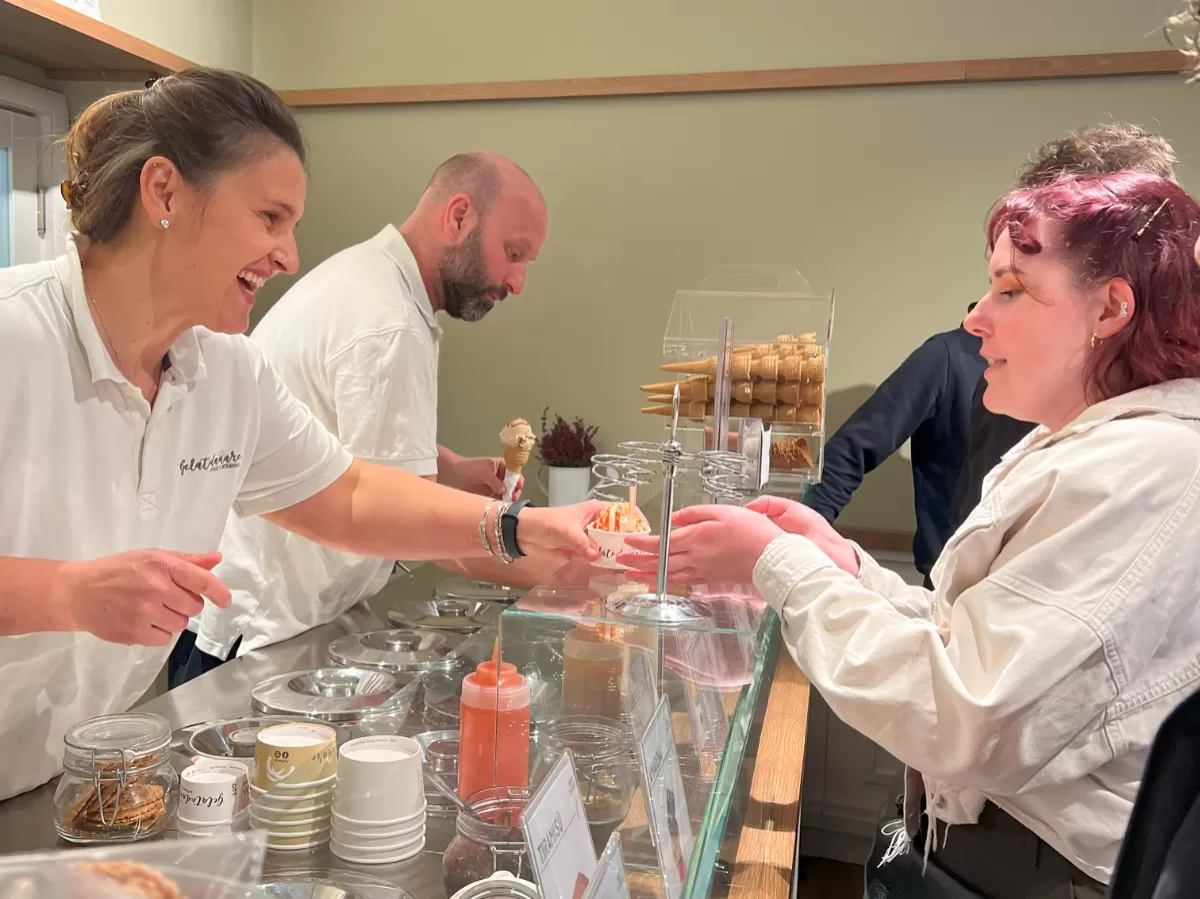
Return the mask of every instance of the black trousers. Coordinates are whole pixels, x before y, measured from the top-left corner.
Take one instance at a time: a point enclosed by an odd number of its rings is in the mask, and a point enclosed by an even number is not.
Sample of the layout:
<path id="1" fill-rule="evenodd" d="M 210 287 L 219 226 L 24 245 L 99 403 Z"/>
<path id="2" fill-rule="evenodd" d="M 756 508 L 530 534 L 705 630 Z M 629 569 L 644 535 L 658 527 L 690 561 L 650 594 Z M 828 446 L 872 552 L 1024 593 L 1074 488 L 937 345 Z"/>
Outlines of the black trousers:
<path id="1" fill-rule="evenodd" d="M 168 660 L 168 688 L 173 689 L 209 671 L 213 670 L 236 656 L 241 640 L 241 636 L 236 640 L 231 649 L 229 656 L 225 659 L 210 655 L 196 648 L 196 635 L 188 630 L 180 634 Z"/>
<path id="2" fill-rule="evenodd" d="M 865 871 L 867 899 L 1104 899 L 1106 887 L 1088 876 L 1033 833 L 995 805 L 988 803 L 976 825 L 939 826 L 938 850 L 930 854 L 927 868 L 924 863 L 925 827 L 912 840 L 907 852 L 880 866 L 896 829 L 903 826 L 903 819 L 893 818 L 880 824 Z"/>

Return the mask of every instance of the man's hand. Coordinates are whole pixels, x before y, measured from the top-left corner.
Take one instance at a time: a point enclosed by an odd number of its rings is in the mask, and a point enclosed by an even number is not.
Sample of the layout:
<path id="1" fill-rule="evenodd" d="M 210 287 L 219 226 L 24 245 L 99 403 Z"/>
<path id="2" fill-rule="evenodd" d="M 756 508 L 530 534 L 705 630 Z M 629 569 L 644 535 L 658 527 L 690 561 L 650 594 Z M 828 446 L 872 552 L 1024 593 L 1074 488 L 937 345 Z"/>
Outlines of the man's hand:
<path id="1" fill-rule="evenodd" d="M 475 457 L 456 457 L 453 461 L 439 470 L 438 482 L 462 491 L 497 499 L 503 498 L 505 489 L 504 482 L 506 467 L 503 458 Z M 514 492 L 514 500 L 519 499 L 524 480 L 522 476 Z"/>
<path id="2" fill-rule="evenodd" d="M 203 609 L 205 597 L 225 609 L 233 600 L 230 591 L 210 570 L 220 562 L 221 554 L 215 552 L 202 555 L 158 550 L 136 550 L 88 561 L 63 564 L 48 601 L 60 607 L 64 630 L 85 631 L 109 642 L 134 645 L 169 646 L 187 626 L 188 620 Z"/>

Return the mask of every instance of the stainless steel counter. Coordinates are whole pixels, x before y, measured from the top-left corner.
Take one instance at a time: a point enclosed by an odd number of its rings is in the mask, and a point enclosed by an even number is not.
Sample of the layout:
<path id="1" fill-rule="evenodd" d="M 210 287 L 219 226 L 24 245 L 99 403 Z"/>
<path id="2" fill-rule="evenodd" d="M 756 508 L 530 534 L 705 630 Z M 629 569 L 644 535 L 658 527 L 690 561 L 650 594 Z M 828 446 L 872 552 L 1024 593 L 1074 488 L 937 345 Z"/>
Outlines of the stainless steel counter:
<path id="1" fill-rule="evenodd" d="M 386 627 L 386 610 L 401 599 L 431 596 L 434 583 L 450 574 L 433 566 L 421 566 L 410 576 L 394 580 L 368 604 L 360 605 L 335 622 L 264 650 L 248 653 L 180 687 L 139 706 L 139 710 L 162 715 L 176 728 L 208 720 L 250 714 L 249 695 L 253 686 L 270 675 L 328 664 L 326 651 L 330 641 L 344 634 Z M 266 874 L 317 869 L 347 869 L 385 879 L 408 891 L 416 899 L 446 899 L 442 881 L 441 854 L 455 833 L 453 819 L 428 818 L 426 851 L 410 861 L 388 866 L 361 866 L 344 863 L 332 856 L 327 847 L 311 851 L 267 853 Z M 53 823 L 54 781 L 30 792 L 0 803 L 0 853 L 68 848 L 72 845 L 58 838 Z"/>

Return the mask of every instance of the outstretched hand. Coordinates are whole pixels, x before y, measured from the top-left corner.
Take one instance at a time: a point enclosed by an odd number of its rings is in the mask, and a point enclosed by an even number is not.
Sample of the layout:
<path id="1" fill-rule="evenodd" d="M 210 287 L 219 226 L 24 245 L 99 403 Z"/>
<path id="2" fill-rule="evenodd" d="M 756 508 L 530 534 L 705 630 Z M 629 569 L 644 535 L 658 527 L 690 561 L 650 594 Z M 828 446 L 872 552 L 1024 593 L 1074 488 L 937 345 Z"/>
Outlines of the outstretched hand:
<path id="1" fill-rule="evenodd" d="M 852 545 L 844 538 L 817 512 L 801 503 L 773 496 L 762 496 L 749 503 L 747 508 L 765 516 L 784 531 L 806 537 L 819 549 L 826 554 L 835 565 L 855 577 L 859 574 L 859 559 Z"/>
<path id="2" fill-rule="evenodd" d="M 747 508 L 722 505 L 703 505 L 682 509 L 673 516 L 668 572 L 671 580 L 688 583 L 752 584 L 754 567 L 768 545 L 785 531 L 765 516 Z M 629 577 L 645 580 L 653 577 L 657 568 L 658 536 L 629 536 L 625 543 L 633 552 L 617 556 L 617 562 L 630 567 Z"/>

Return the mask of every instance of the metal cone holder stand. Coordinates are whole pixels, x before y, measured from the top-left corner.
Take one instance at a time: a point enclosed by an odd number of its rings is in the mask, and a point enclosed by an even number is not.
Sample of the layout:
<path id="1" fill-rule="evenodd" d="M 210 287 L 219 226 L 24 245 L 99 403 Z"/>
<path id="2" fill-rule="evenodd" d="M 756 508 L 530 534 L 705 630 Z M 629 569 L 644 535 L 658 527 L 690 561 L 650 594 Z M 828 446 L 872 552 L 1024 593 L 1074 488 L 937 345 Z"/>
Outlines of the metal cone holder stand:
<path id="1" fill-rule="evenodd" d="M 676 481 L 681 471 L 698 469 L 703 490 L 713 502 L 742 504 L 762 486 L 767 466 L 760 464 L 761 446 L 769 446 L 769 431 L 765 435 L 761 422 L 743 422 L 739 432 L 739 443 L 755 453 L 753 457 L 715 447 L 727 440 L 732 362 L 733 323 L 723 316 L 720 327 L 716 396 L 725 398 L 718 402 L 712 447 L 697 454 L 685 453 L 678 437 L 681 396 L 678 384 L 673 389 L 669 439 L 663 443 L 631 441 L 619 443 L 621 453 L 596 455 L 592 462 L 596 482 L 592 495 L 613 502 L 628 502 L 630 490 L 652 484 L 656 467 L 662 470 L 663 485 L 659 551 L 655 590 L 630 596 L 615 593 L 606 600 L 606 610 L 614 617 L 633 624 L 650 626 L 657 629 L 657 656 L 658 690 L 663 683 L 665 630 L 672 627 L 695 626 L 714 619 L 712 609 L 703 600 L 675 595 L 668 592 L 668 571 Z"/>

